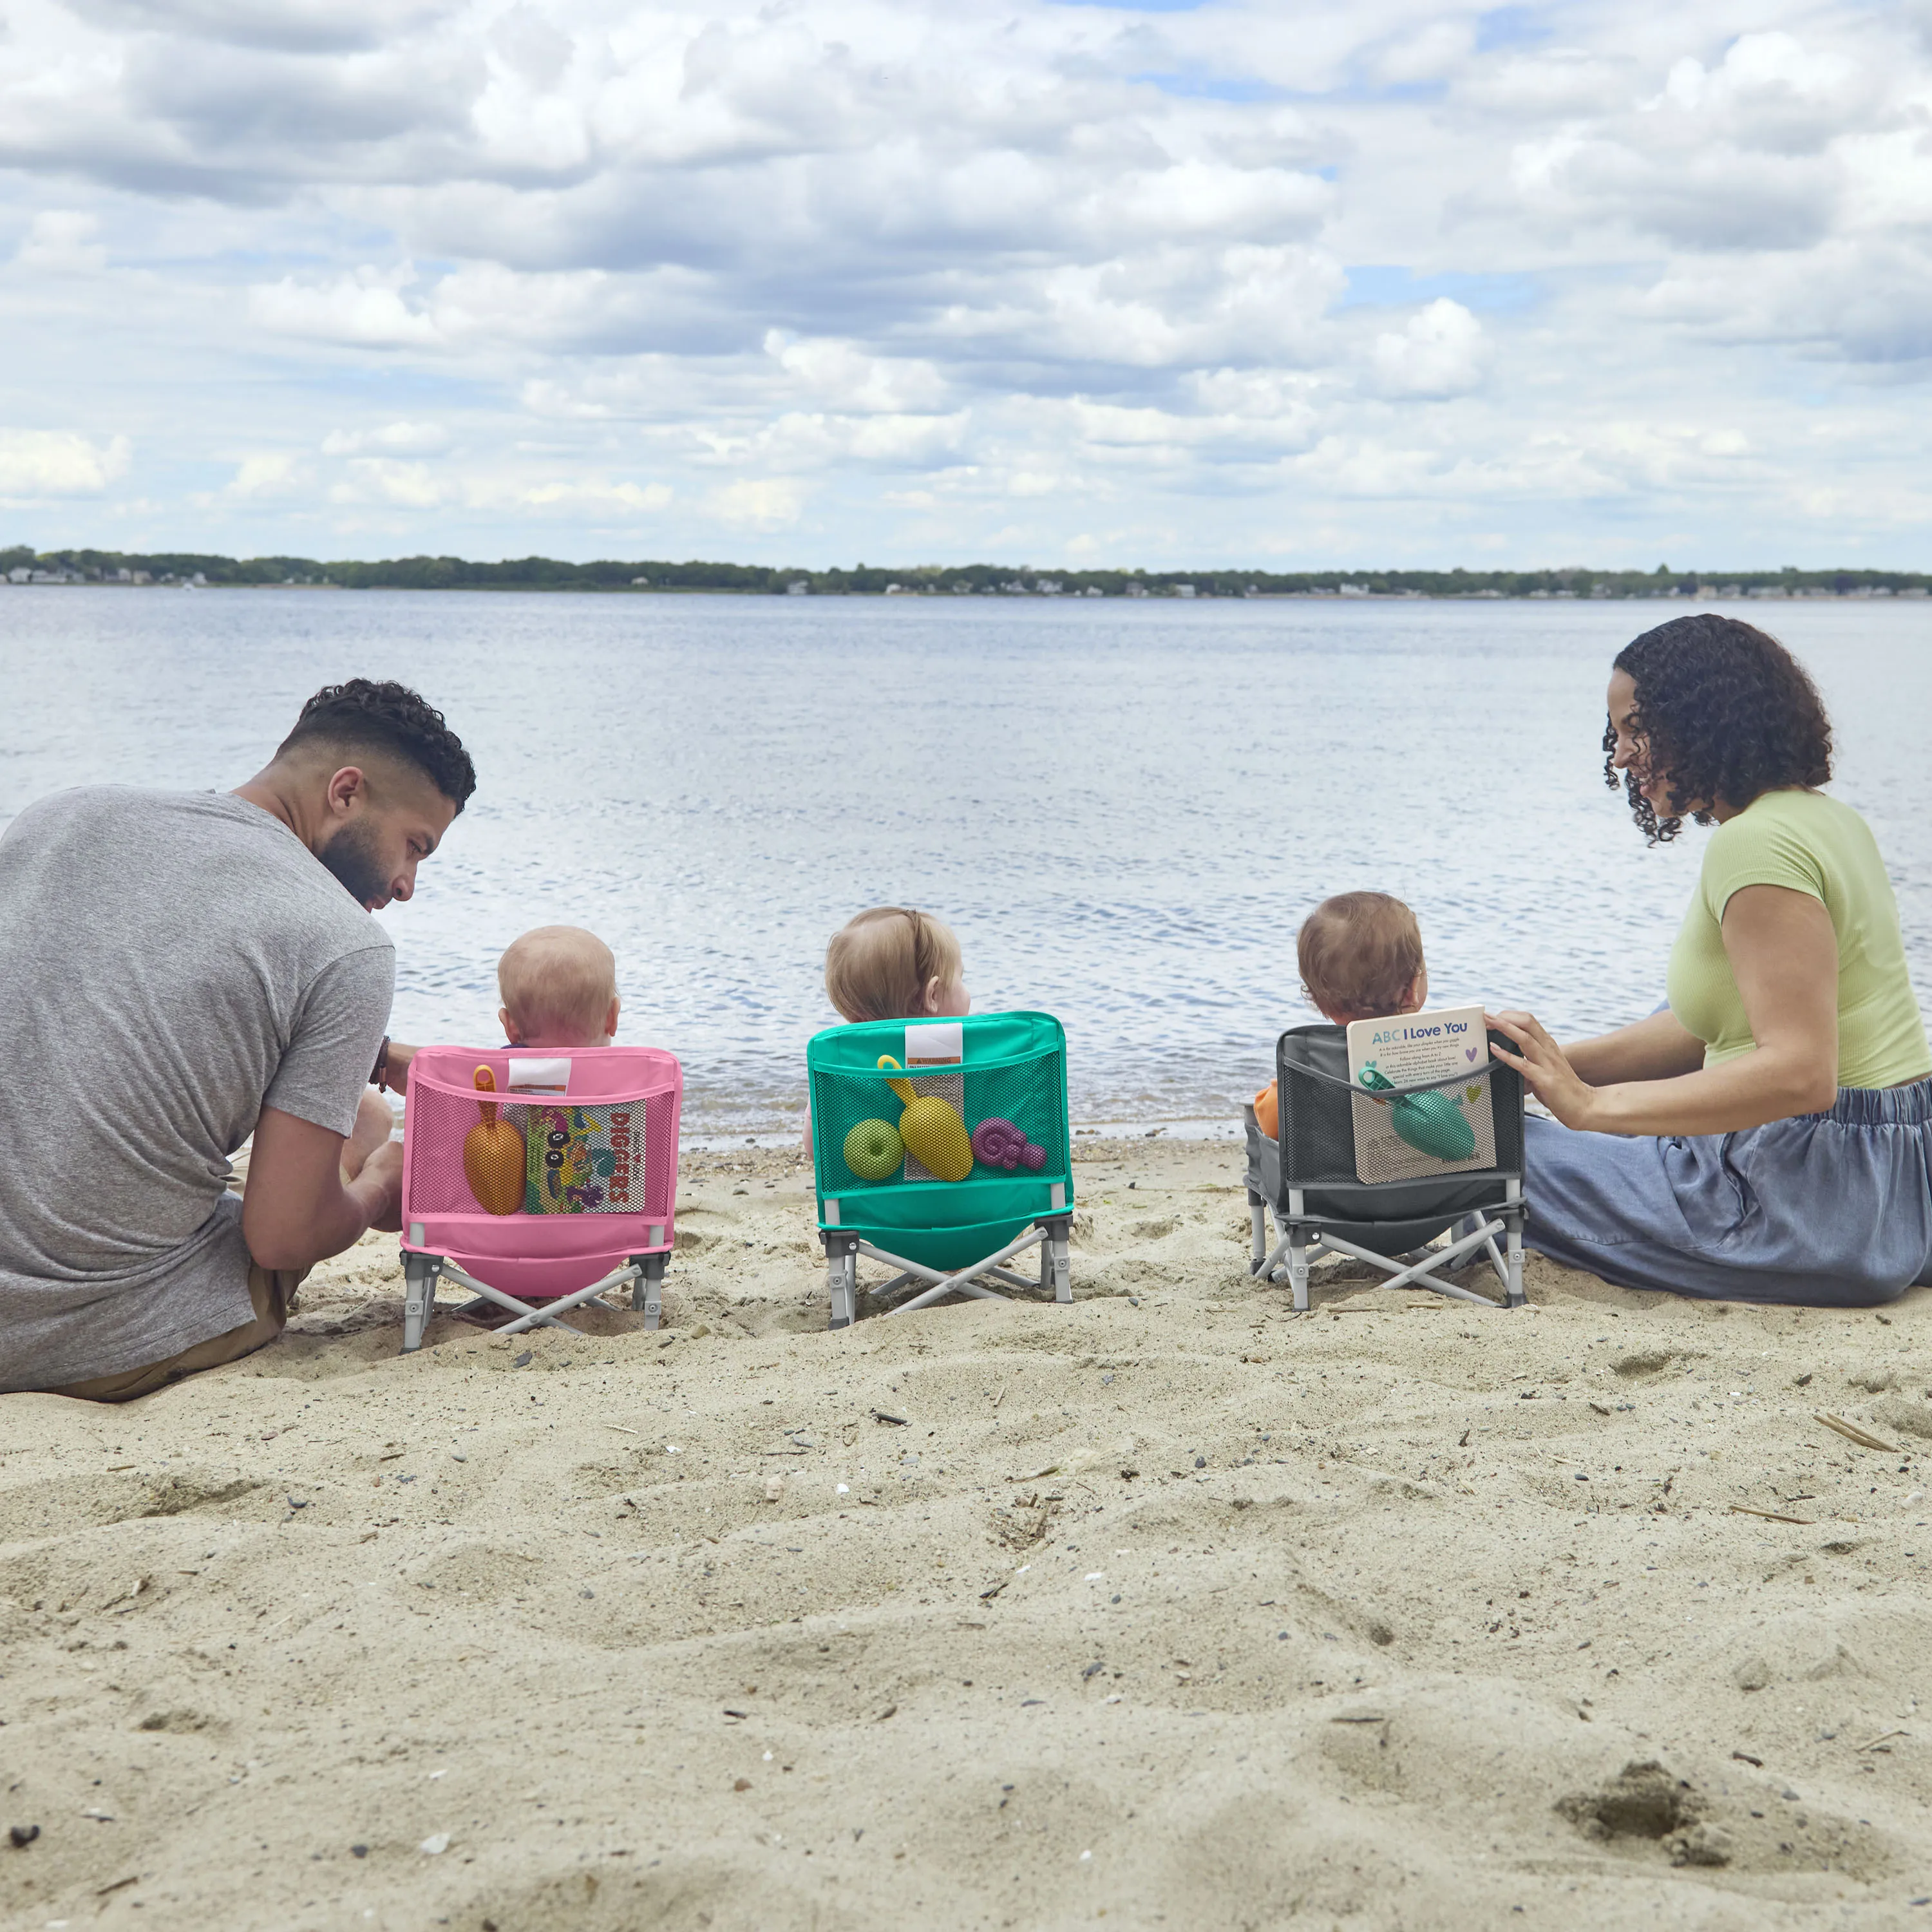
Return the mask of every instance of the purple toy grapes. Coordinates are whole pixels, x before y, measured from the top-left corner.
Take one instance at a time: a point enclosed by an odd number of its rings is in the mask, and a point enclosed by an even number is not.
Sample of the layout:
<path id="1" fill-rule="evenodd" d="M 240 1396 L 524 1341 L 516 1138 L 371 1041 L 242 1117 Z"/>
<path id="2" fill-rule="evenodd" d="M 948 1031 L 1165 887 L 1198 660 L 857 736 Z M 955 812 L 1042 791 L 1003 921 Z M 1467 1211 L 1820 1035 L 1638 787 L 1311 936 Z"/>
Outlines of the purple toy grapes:
<path id="1" fill-rule="evenodd" d="M 982 1121 L 972 1133 L 971 1142 L 975 1156 L 985 1166 L 1013 1171 L 1023 1162 L 1029 1170 L 1037 1171 L 1045 1164 L 1045 1149 L 1028 1142 L 1025 1136 L 1010 1120 L 994 1117 Z"/>

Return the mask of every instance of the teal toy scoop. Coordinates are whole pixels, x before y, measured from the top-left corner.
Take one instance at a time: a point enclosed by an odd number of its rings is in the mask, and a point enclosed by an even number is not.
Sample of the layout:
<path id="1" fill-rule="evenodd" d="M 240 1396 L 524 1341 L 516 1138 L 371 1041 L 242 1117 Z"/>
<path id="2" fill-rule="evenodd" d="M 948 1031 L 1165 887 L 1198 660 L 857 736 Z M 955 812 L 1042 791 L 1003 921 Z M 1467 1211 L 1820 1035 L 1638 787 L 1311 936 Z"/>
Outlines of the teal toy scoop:
<path id="1" fill-rule="evenodd" d="M 1466 1160 L 1474 1155 L 1476 1143 L 1474 1128 L 1448 1094 L 1438 1090 L 1399 1095 L 1388 1102 L 1393 1129 L 1400 1140 L 1419 1151 L 1445 1161 Z M 1372 1063 L 1363 1068 L 1359 1076 L 1362 1086 L 1372 1094 L 1390 1091 L 1394 1084 Z"/>

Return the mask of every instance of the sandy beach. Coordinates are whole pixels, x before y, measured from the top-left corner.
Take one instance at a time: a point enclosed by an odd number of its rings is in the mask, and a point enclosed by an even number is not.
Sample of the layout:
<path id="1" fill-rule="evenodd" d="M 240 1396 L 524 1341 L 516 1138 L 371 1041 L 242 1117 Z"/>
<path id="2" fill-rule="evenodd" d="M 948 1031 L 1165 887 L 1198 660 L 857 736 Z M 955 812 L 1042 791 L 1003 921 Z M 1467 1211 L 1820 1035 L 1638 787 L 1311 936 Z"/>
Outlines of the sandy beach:
<path id="1" fill-rule="evenodd" d="M 1082 1141 L 1073 1306 L 970 1304 L 829 1333 L 807 1172 L 791 1154 L 687 1155 L 664 1330 L 610 1310 L 587 1333 L 502 1338 L 441 1314 L 422 1354 L 403 1358 L 394 1238 L 372 1238 L 312 1278 L 291 1335 L 259 1356 L 120 1411 L 20 1395 L 0 1399 L 0 1906 L 8 1927 L 601 1928 L 981 1926 L 1746 1928 L 1932 1923 L 1927 1446 L 1931 1297 L 1850 1316 L 1706 1306 L 1618 1292 L 1532 1259 L 1530 1310 L 1512 1316 L 1319 1277 L 1310 1316 L 1246 1273 L 1246 1212 L 1232 1148 Z"/>

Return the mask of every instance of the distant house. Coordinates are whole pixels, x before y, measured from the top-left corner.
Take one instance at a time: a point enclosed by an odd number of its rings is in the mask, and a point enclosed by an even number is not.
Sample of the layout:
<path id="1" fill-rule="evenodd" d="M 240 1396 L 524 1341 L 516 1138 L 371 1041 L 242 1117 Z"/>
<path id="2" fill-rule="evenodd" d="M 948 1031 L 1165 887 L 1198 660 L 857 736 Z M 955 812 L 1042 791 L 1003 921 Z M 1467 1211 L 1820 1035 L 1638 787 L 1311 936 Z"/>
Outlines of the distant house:
<path id="1" fill-rule="evenodd" d="M 1105 594 L 1101 588 L 1096 586 L 1088 586 L 1081 594 L 1090 598 L 1102 597 Z"/>
<path id="2" fill-rule="evenodd" d="M 808 594 L 810 588 L 809 582 L 806 580 L 795 580 L 789 582 L 786 586 L 786 594 L 795 596 L 802 596 Z"/>
<path id="3" fill-rule="evenodd" d="M 631 580 L 632 585 L 634 587 L 649 586 L 651 580 L 647 575 L 640 575 Z"/>
<path id="4" fill-rule="evenodd" d="M 1178 583 L 1171 586 L 1172 594 L 1176 597 L 1190 599 L 1194 598 L 1196 595 L 1196 588 L 1192 583 Z"/>
<path id="5" fill-rule="evenodd" d="M 1338 586 L 1337 594 L 1344 598 L 1366 597 L 1371 594 L 1369 587 L 1364 585 L 1350 582 L 1343 582 Z"/>

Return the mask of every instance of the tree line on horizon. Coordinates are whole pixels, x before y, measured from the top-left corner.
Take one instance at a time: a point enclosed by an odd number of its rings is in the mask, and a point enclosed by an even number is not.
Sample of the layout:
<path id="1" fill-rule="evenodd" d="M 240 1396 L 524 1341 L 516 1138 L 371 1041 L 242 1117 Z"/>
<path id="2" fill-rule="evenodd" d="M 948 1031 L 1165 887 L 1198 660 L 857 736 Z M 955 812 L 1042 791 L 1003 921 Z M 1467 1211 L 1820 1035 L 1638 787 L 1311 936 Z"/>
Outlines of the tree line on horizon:
<path id="1" fill-rule="evenodd" d="M 1297 595 L 1616 598 L 1721 593 L 1895 594 L 1932 588 L 1932 573 L 1868 568 L 1673 572 L 1664 564 L 1648 572 L 1570 567 L 1537 570 L 1328 570 L 1294 572 L 1225 569 L 1160 571 L 1055 568 L 990 564 L 814 569 L 700 561 L 602 560 L 577 564 L 536 556 L 490 563 L 448 556 L 326 561 L 284 555 L 248 559 L 188 553 L 131 554 L 86 548 L 41 552 L 21 544 L 0 550 L 0 580 L 56 577 L 69 581 L 327 588 L 601 592 L 729 592 L 754 594 L 1040 594 L 1220 597 Z"/>

